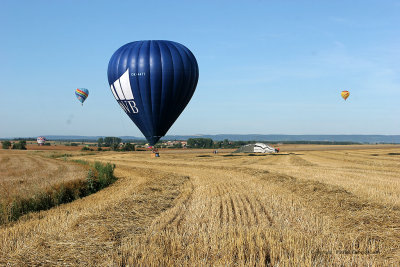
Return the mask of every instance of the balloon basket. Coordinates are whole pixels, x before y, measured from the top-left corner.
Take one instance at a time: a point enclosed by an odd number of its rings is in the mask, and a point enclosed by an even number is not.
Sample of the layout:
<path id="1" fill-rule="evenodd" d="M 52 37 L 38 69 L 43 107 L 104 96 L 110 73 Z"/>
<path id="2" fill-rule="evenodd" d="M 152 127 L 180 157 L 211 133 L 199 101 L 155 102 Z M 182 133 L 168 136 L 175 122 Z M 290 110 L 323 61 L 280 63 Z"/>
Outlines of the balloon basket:
<path id="1" fill-rule="evenodd" d="M 159 153 L 152 153 L 151 155 L 151 159 L 152 158 L 160 157 Z"/>

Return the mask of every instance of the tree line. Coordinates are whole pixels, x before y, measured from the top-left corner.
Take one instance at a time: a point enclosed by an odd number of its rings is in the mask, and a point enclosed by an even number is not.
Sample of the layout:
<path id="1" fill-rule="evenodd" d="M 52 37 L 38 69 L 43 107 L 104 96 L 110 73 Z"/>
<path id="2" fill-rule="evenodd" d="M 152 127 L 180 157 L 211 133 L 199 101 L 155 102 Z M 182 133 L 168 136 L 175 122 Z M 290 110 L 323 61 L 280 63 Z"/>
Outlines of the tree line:
<path id="1" fill-rule="evenodd" d="M 117 137 L 105 137 L 103 138 L 99 138 L 97 141 L 98 150 L 101 150 L 102 147 L 108 147 L 115 151 L 135 151 L 135 145 L 130 143 L 125 143 L 121 145 L 122 139 Z"/>
<path id="2" fill-rule="evenodd" d="M 225 139 L 222 141 L 215 141 L 210 138 L 189 138 L 187 141 L 187 146 L 190 148 L 207 148 L 212 149 L 227 148 L 238 148 L 244 145 L 257 143 L 256 142 L 272 144 L 311 144 L 332 145 L 340 145 L 361 144 L 356 142 L 336 141 L 277 141 L 237 141 L 232 141 Z"/>
<path id="3" fill-rule="evenodd" d="M 222 141 L 215 141 L 210 138 L 189 138 L 187 141 L 187 147 L 190 148 L 218 149 L 229 149 L 238 148 L 244 145 L 256 143 L 257 142 L 273 144 L 315 144 L 334 145 L 338 145 L 361 144 L 356 142 L 334 141 L 253 141 L 232 141 L 225 139 Z M 115 151 L 135 151 L 135 145 L 128 142 L 121 145 L 122 139 L 118 137 L 105 137 L 97 139 L 97 144 L 98 150 L 102 150 L 102 148 L 108 148 Z M 2 149 L 17 149 L 26 150 L 26 140 L 21 140 L 12 143 L 7 140 L 2 142 Z M 182 148 L 182 144 L 178 143 L 173 145 L 174 148 Z M 72 143 L 68 145 L 74 146 L 79 145 L 76 143 Z M 156 145 L 156 147 L 161 147 L 161 145 Z"/>
<path id="4" fill-rule="evenodd" d="M 11 150 L 12 149 L 26 150 L 26 142 L 25 140 L 21 140 L 17 142 L 11 143 L 10 141 L 6 140 L 7 141 L 2 141 L 2 148 L 5 149 L 9 149 L 11 146 Z"/>

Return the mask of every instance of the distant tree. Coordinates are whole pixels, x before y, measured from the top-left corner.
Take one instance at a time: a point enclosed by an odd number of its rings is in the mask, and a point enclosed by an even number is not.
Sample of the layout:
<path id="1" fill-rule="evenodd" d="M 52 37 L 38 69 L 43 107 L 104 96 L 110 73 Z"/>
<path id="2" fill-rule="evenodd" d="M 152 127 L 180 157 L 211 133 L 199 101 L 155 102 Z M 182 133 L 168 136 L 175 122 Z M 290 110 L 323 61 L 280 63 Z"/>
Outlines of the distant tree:
<path id="1" fill-rule="evenodd" d="M 237 147 L 237 146 L 234 141 L 229 141 L 228 139 L 224 139 L 221 144 L 221 148 L 232 148 Z"/>
<path id="2" fill-rule="evenodd" d="M 213 140 L 210 138 L 189 138 L 187 142 L 187 145 L 192 148 L 213 148 L 214 144 Z"/>
<path id="3" fill-rule="evenodd" d="M 17 141 L 23 140 L 26 141 L 35 141 L 38 139 L 34 138 L 15 138 L 12 140 Z"/>
<path id="4" fill-rule="evenodd" d="M 80 144 L 76 143 L 70 143 L 70 146 L 78 146 Z"/>
<path id="5" fill-rule="evenodd" d="M 94 150 L 88 147 L 89 146 L 85 146 L 81 148 L 81 151 L 92 151 Z"/>
<path id="6" fill-rule="evenodd" d="M 122 139 L 117 137 L 114 137 L 114 143 L 120 144 L 122 141 Z"/>
<path id="7" fill-rule="evenodd" d="M 197 144 L 196 139 L 194 138 L 189 138 L 187 141 L 187 145 L 192 148 L 195 148 Z"/>
<path id="8" fill-rule="evenodd" d="M 221 148 L 222 146 L 222 141 L 217 141 L 215 142 L 214 143 L 214 147 L 212 148 Z"/>
<path id="9" fill-rule="evenodd" d="M 118 151 L 119 149 L 119 144 L 115 143 L 114 143 L 110 146 L 113 151 Z"/>
<path id="10" fill-rule="evenodd" d="M 8 141 L 3 141 L 2 144 L 2 148 L 5 149 L 9 149 L 11 146 L 11 142 L 7 140 Z"/>
<path id="11" fill-rule="evenodd" d="M 104 146 L 109 147 L 115 147 L 115 143 L 116 144 L 119 146 L 120 142 L 121 144 L 122 139 L 117 137 L 105 137 L 104 140 Z"/>
<path id="12" fill-rule="evenodd" d="M 121 150 L 124 151 L 135 151 L 135 145 L 134 145 L 130 143 L 126 143 L 122 146 Z"/>
<path id="13" fill-rule="evenodd" d="M 18 142 L 13 144 L 12 147 L 12 149 L 26 150 L 27 149 L 26 146 L 26 141 L 24 140 L 20 140 L 22 141 L 18 141 Z"/>
<path id="14" fill-rule="evenodd" d="M 113 138 L 112 140 L 112 137 L 106 137 L 102 140 L 104 141 L 104 146 L 109 147 L 111 146 Z"/>
<path id="15" fill-rule="evenodd" d="M 173 148 L 182 148 L 182 143 L 175 143 L 177 144 L 173 144 Z"/>
<path id="16" fill-rule="evenodd" d="M 21 140 L 20 142 L 19 140 L 20 148 L 20 149 L 24 150 L 28 149 L 26 147 L 26 141 L 25 140 Z"/>
<path id="17" fill-rule="evenodd" d="M 98 147 L 102 147 L 104 142 L 104 139 L 103 138 L 99 138 L 97 141 L 97 145 Z"/>

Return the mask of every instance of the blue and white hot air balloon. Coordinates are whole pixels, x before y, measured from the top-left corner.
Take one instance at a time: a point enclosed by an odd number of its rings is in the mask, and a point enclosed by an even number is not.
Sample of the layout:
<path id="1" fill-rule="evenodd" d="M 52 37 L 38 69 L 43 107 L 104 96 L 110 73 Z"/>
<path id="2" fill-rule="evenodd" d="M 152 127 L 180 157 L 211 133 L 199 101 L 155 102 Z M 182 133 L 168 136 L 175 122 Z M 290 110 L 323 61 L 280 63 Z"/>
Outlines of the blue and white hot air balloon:
<path id="1" fill-rule="evenodd" d="M 126 44 L 118 49 L 111 57 L 108 67 L 108 79 L 111 91 L 120 106 L 141 131 L 148 141 L 150 146 L 154 146 L 162 136 L 164 136 L 185 108 L 193 95 L 198 81 L 199 71 L 196 59 L 190 50 L 181 44 L 172 41 L 158 40 L 151 40 L 147 41 L 138 41 Z"/>

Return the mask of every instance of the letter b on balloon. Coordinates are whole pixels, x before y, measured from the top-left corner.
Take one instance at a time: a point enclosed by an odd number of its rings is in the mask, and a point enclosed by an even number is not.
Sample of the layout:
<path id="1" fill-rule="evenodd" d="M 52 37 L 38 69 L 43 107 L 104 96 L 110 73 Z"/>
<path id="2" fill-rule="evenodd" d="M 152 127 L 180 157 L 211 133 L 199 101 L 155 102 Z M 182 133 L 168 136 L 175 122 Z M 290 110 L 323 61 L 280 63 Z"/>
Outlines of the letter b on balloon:
<path id="1" fill-rule="evenodd" d="M 158 40 L 154 41 L 138 41 L 127 44 L 121 47 L 112 55 L 108 67 L 108 78 L 111 91 L 120 106 L 140 130 L 152 146 L 163 136 L 164 136 L 185 108 L 192 97 L 196 88 L 199 75 L 199 71 L 196 59 L 190 50 L 181 44 L 171 41 Z"/>

